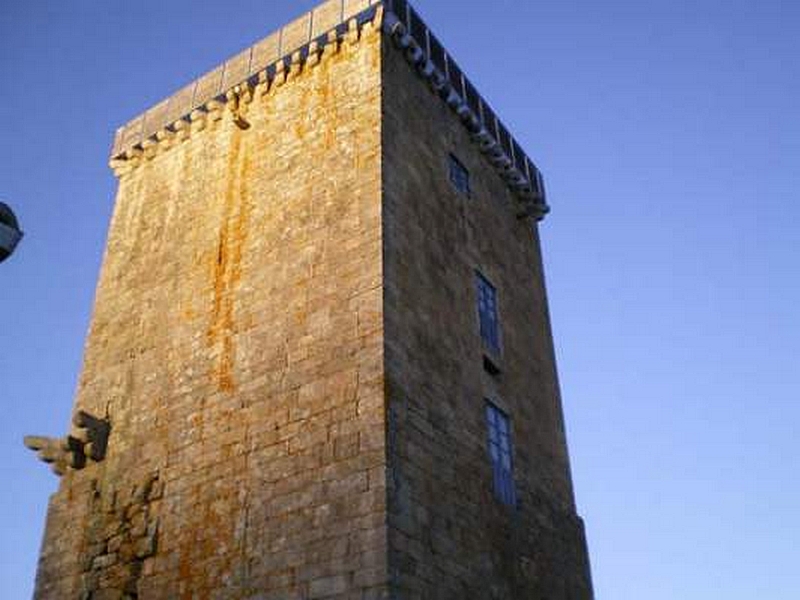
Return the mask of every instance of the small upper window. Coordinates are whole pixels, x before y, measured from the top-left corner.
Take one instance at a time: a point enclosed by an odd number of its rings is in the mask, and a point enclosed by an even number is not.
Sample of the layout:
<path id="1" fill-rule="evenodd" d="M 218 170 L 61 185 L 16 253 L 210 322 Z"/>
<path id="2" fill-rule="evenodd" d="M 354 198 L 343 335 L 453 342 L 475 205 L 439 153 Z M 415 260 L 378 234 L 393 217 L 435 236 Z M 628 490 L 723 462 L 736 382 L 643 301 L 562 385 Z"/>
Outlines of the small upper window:
<path id="1" fill-rule="evenodd" d="M 513 473 L 512 448 L 511 442 L 510 423 L 508 416 L 491 402 L 486 401 L 486 415 L 488 435 L 488 448 L 492 465 L 494 493 L 498 500 L 510 506 L 516 506 L 516 492 Z"/>
<path id="2" fill-rule="evenodd" d="M 449 173 L 450 181 L 457 190 L 466 195 L 470 196 L 470 177 L 469 172 L 466 168 L 454 155 L 450 154 L 449 157 Z"/>
<path id="3" fill-rule="evenodd" d="M 497 304 L 497 292 L 493 285 L 481 274 L 477 272 L 477 296 L 481 338 L 484 344 L 485 349 L 489 350 L 493 355 L 499 356 L 501 351 L 500 338 L 500 328 Z"/>

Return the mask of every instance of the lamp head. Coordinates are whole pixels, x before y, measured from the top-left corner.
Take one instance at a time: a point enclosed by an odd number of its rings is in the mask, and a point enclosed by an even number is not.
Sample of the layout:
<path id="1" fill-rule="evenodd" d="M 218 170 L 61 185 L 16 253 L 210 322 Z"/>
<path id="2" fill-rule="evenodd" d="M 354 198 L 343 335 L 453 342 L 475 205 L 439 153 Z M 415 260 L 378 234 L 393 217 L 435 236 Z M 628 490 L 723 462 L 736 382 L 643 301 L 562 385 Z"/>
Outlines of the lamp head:
<path id="1" fill-rule="evenodd" d="M 8 205 L 0 200 L 0 263 L 7 259 L 14 251 L 17 245 L 23 236 L 23 234 L 19 227 L 18 221 L 14 213 Z"/>

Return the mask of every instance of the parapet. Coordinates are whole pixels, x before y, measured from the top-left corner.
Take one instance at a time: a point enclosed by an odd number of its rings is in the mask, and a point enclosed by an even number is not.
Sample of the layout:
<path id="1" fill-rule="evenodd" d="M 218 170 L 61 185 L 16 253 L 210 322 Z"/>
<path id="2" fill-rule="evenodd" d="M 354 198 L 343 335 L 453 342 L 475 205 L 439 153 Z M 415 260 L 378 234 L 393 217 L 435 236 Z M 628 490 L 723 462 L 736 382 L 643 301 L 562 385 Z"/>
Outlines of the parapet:
<path id="1" fill-rule="evenodd" d="M 232 96 L 229 92 L 240 86 L 252 87 L 261 82 L 273 80 L 299 61 L 304 62 L 321 49 L 367 22 L 379 22 L 385 35 L 389 35 L 408 61 L 460 118 L 475 142 L 504 179 L 520 201 L 520 217 L 533 217 L 540 221 L 549 212 L 541 173 L 485 100 L 407 0 L 328 0 L 191 83 L 117 130 L 111 154 L 112 160 L 120 161 L 136 155 L 149 143 L 156 142 L 164 132 L 172 133 L 188 122 L 193 111 L 208 111 L 215 103 L 228 101 Z"/>

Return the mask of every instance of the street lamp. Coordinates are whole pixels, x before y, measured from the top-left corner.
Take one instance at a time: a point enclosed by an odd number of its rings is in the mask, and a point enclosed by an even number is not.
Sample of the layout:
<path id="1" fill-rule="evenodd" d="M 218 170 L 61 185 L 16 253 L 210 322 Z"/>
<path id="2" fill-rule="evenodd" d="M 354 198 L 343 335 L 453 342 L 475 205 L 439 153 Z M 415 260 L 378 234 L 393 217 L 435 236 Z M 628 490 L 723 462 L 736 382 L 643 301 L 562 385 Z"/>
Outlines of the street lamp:
<path id="1" fill-rule="evenodd" d="M 17 245 L 23 236 L 23 234 L 19 227 L 17 219 L 10 207 L 6 204 L 0 201 L 0 263 L 7 259 L 14 251 Z"/>

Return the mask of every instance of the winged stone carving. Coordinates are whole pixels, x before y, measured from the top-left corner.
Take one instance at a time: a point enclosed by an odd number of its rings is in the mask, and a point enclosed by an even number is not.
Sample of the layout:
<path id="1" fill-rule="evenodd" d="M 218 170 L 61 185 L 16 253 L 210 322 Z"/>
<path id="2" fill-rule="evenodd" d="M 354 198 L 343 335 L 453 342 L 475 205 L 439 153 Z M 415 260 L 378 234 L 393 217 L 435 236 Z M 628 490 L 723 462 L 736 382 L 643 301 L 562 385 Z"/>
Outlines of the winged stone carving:
<path id="1" fill-rule="evenodd" d="M 50 465 L 54 473 L 59 476 L 63 476 L 69 469 L 80 470 L 86 467 L 88 460 L 99 462 L 105 458 L 111 427 L 110 422 L 106 419 L 100 419 L 84 411 L 78 411 L 73 420 L 73 432 L 62 438 L 55 438 L 43 436 L 25 436 L 24 445 L 28 448 L 37 452 L 39 459 Z"/>

